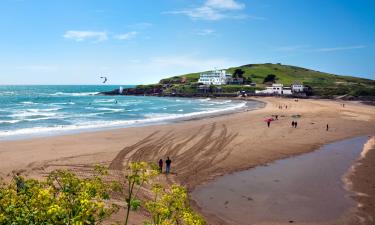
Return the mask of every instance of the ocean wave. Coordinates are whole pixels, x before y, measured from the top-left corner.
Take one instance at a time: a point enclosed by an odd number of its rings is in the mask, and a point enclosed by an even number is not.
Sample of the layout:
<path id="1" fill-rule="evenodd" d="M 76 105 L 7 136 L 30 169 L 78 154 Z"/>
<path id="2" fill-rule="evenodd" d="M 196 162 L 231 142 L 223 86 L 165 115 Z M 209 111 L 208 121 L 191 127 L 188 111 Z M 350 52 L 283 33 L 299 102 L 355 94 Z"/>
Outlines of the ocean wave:
<path id="1" fill-rule="evenodd" d="M 57 111 L 63 108 L 56 107 L 58 108 L 53 108 L 39 109 L 28 109 L 25 111 L 37 113 L 40 112 L 44 112 Z"/>
<path id="2" fill-rule="evenodd" d="M 50 105 L 74 105 L 77 103 L 71 102 L 63 102 L 59 103 L 50 103 Z"/>
<path id="3" fill-rule="evenodd" d="M 209 114 L 213 114 L 222 112 L 231 111 L 242 108 L 246 106 L 246 102 L 241 102 L 241 103 L 224 108 L 217 109 L 217 108 L 203 111 L 187 113 L 183 114 L 179 114 L 159 113 L 150 113 L 143 115 L 150 120 L 151 119 L 155 121 L 168 120 L 170 120 L 182 118 L 188 118 L 192 117 L 205 115 Z"/>
<path id="4" fill-rule="evenodd" d="M 105 111 L 120 112 L 124 111 L 124 109 L 109 108 L 101 107 L 99 108 L 95 108 L 96 110 Z"/>
<path id="5" fill-rule="evenodd" d="M 75 93 L 61 92 L 57 92 L 49 95 L 54 96 L 89 96 L 99 94 L 99 92 L 85 92 Z"/>
<path id="6" fill-rule="evenodd" d="M 204 99 L 199 99 L 199 101 L 204 102 L 210 101 L 212 99 L 210 98 L 206 98 Z"/>
<path id="7" fill-rule="evenodd" d="M 240 102 L 237 104 L 233 104 L 233 103 L 226 107 L 216 108 L 203 108 L 204 111 L 176 114 L 178 113 L 151 113 L 143 114 L 144 118 L 131 120 L 98 120 L 97 115 L 102 114 L 107 112 L 98 112 L 77 114 L 67 115 L 54 112 L 38 111 L 37 109 L 33 109 L 30 111 L 23 111 L 11 115 L 12 118 L 22 118 L 22 120 L 11 119 L 0 121 L 0 123 L 3 122 L 16 123 L 24 120 L 31 121 L 36 120 L 59 119 L 66 119 L 70 118 L 69 122 L 74 123 L 69 125 L 39 126 L 23 128 L 18 129 L 14 128 L 7 130 L 0 130 L 0 138 L 6 138 L 14 136 L 33 135 L 44 135 L 57 134 L 67 132 L 75 132 L 85 130 L 90 130 L 104 128 L 124 127 L 129 126 L 148 124 L 165 122 L 183 118 L 190 118 L 228 111 L 238 109 L 246 106 L 246 102 Z M 101 109 L 111 111 L 115 110 L 136 111 L 135 109 L 115 109 L 102 107 Z M 27 118 L 33 116 L 39 116 L 39 118 Z M 83 117 L 86 121 L 81 121 Z M 53 108 L 54 110 L 58 110 L 57 108 Z M 92 117 L 92 119 L 87 120 Z"/>
<path id="8" fill-rule="evenodd" d="M 0 90 L 0 95 L 12 95 L 16 92 L 10 91 L 3 91 L 1 92 Z"/>
<path id="9" fill-rule="evenodd" d="M 105 103 L 116 102 L 116 99 L 97 99 L 99 100 L 94 100 L 94 103 Z"/>
<path id="10" fill-rule="evenodd" d="M 34 116 L 38 116 L 49 117 L 55 116 L 58 114 L 49 112 L 35 111 L 20 111 L 20 112 L 9 115 L 9 117 L 16 118 L 25 118 Z"/>
<path id="11" fill-rule="evenodd" d="M 23 101 L 25 102 L 20 102 L 21 104 L 30 105 L 39 104 L 31 101 Z"/>
<path id="12" fill-rule="evenodd" d="M 0 124 L 12 124 L 17 123 L 23 120 L 0 120 Z"/>

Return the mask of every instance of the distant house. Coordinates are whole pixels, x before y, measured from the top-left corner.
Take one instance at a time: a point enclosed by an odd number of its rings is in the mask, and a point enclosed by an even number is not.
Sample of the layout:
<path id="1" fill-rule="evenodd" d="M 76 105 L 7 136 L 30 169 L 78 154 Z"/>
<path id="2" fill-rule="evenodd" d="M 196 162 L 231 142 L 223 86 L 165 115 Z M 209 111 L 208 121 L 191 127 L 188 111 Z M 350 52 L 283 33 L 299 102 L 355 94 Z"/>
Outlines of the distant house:
<path id="1" fill-rule="evenodd" d="M 267 86 L 265 90 L 256 90 L 255 94 L 270 94 L 287 95 L 291 95 L 292 93 L 292 91 L 290 87 L 284 87 L 284 85 L 283 84 L 279 84 L 275 83 L 277 84 L 272 84 L 272 86 Z"/>
<path id="2" fill-rule="evenodd" d="M 231 75 L 225 73 L 227 72 L 224 70 L 215 70 L 213 71 L 205 72 L 200 74 L 200 78 L 199 78 L 198 82 L 207 85 L 222 85 L 227 83 L 227 77 Z"/>
<path id="3" fill-rule="evenodd" d="M 244 83 L 244 78 L 237 78 L 229 77 L 231 78 L 227 78 L 227 82 L 225 83 L 229 84 L 233 84 L 240 85 Z"/>
<path id="4" fill-rule="evenodd" d="M 302 83 L 298 82 L 294 82 L 291 86 L 292 92 L 295 93 L 304 92 L 304 85 Z"/>

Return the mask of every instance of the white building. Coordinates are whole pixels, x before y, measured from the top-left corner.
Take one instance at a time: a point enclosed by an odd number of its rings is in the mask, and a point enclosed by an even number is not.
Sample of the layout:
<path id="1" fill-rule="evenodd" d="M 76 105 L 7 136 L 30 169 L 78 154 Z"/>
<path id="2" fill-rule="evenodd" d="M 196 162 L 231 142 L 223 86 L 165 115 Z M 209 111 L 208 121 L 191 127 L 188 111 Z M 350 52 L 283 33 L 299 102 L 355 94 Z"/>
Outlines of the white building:
<path id="1" fill-rule="evenodd" d="M 272 94 L 287 95 L 291 95 L 292 93 L 292 91 L 290 87 L 284 87 L 283 84 L 271 84 L 273 85 L 265 88 L 267 89 L 263 90 L 256 90 L 255 93 L 258 94 Z"/>
<path id="2" fill-rule="evenodd" d="M 304 92 L 304 88 L 303 84 L 298 82 L 294 82 L 291 86 L 292 92 Z"/>
<path id="3" fill-rule="evenodd" d="M 226 74 L 226 71 L 224 70 L 215 70 L 213 71 L 205 72 L 200 74 L 200 77 L 198 81 L 200 83 L 202 83 L 206 85 L 221 85 L 226 84 L 227 78 L 231 74 Z"/>

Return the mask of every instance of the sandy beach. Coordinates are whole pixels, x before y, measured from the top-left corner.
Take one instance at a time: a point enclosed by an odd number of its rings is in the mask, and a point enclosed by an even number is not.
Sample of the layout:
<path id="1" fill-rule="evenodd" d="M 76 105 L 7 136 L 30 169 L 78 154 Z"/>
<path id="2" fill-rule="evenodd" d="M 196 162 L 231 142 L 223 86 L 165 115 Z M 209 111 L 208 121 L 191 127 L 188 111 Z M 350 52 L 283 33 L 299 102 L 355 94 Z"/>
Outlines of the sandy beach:
<path id="1" fill-rule="evenodd" d="M 264 108 L 256 110 L 170 124 L 128 128 L 97 132 L 90 132 L 78 134 L 25 140 L 0 142 L 0 176 L 10 178 L 11 172 L 17 170 L 30 177 L 39 177 L 56 168 L 68 168 L 81 173 L 87 172 L 93 165 L 99 163 L 108 166 L 112 171 L 121 170 L 126 163 L 130 161 L 141 160 L 157 162 L 159 158 L 171 157 L 173 175 L 168 176 L 165 182 L 178 182 L 186 186 L 189 190 L 218 176 L 266 164 L 276 160 L 311 151 L 326 143 L 358 136 L 375 136 L 375 107 L 355 102 L 345 102 L 345 108 L 339 101 L 301 99 L 297 101 L 293 99 L 277 98 L 255 98 L 268 104 Z M 358 200 L 361 204 L 361 210 L 357 213 L 366 214 L 369 222 L 371 216 L 375 218 L 374 203 L 375 194 L 374 189 L 375 178 L 373 174 L 374 168 L 371 164 L 374 160 L 375 152 L 369 150 L 356 171 L 350 177 L 353 183 L 353 190 L 363 193 L 368 197 L 359 196 Z M 211 215 L 202 214 L 208 219 L 210 224 L 218 224 L 223 223 Z M 272 115 L 278 115 L 278 120 L 272 121 L 269 129 L 264 121 Z M 292 128 L 290 123 L 294 120 L 298 121 L 298 128 Z M 346 220 L 340 224 L 349 224 L 351 218 Z M 299 118 L 291 117 L 299 114 Z M 139 215 L 133 218 L 143 218 Z M 328 123 L 329 130 L 325 131 Z"/>

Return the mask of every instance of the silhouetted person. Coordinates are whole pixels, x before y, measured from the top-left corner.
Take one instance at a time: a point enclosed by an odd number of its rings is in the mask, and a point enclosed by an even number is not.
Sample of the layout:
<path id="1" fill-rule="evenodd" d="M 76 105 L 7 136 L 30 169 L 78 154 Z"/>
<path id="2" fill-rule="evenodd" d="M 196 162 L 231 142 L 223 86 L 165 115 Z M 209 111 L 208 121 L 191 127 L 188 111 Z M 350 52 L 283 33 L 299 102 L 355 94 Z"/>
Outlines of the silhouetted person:
<path id="1" fill-rule="evenodd" d="M 296 129 L 297 127 L 297 121 L 295 121 L 294 126 Z"/>
<path id="2" fill-rule="evenodd" d="M 270 125 L 271 121 L 269 119 L 267 122 L 267 126 L 270 127 Z"/>
<path id="3" fill-rule="evenodd" d="M 163 167 L 163 161 L 164 160 L 160 159 L 158 165 L 159 163 L 159 168 L 161 174 L 163 170 L 162 171 Z"/>
<path id="4" fill-rule="evenodd" d="M 166 162 L 165 160 L 166 166 L 166 174 L 169 174 L 170 172 L 171 162 L 172 162 L 168 156 Z"/>
<path id="5" fill-rule="evenodd" d="M 292 127 L 294 127 L 295 123 L 295 121 L 292 121 Z"/>
<path id="6" fill-rule="evenodd" d="M 276 120 L 278 120 L 278 115 L 275 116 Z"/>
<path id="7" fill-rule="evenodd" d="M 330 130 L 329 129 L 329 125 L 327 123 L 326 127 L 326 131 Z"/>
<path id="8" fill-rule="evenodd" d="M 15 179 L 17 189 L 17 193 L 18 193 L 25 188 L 25 183 L 23 179 L 20 175 L 20 173 L 16 173 L 16 176 L 14 176 L 14 181 Z"/>

